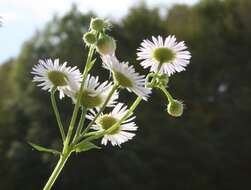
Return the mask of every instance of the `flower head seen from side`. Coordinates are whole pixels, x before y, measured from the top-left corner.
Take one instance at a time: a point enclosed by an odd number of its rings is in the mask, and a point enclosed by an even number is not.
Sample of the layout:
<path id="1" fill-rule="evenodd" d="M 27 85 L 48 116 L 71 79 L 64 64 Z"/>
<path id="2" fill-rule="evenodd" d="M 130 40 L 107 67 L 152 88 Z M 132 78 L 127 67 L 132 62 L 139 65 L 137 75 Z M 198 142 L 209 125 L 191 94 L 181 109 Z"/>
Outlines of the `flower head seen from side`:
<path id="1" fill-rule="evenodd" d="M 185 68 L 190 62 L 191 55 L 189 51 L 186 51 L 187 47 L 183 41 L 181 42 L 177 42 L 175 36 L 168 36 L 168 37 L 164 39 L 160 36 L 157 37 L 159 38 L 153 37 L 152 36 L 152 41 L 148 40 L 144 40 L 141 44 L 141 48 L 138 48 L 137 57 L 138 60 L 141 60 L 141 65 L 145 68 L 146 68 L 150 67 L 150 71 L 164 73 L 169 75 L 169 76 L 176 72 L 180 72 L 185 70 Z"/>
<path id="2" fill-rule="evenodd" d="M 85 82 L 84 83 L 83 88 L 82 97 L 80 100 L 81 105 L 88 109 L 96 108 L 100 108 L 103 104 L 108 96 L 112 88 L 112 83 L 108 83 L 108 81 L 106 81 L 102 83 L 99 82 L 99 76 L 95 77 L 90 75 L 88 75 Z M 71 90 L 66 92 L 67 95 L 72 98 L 73 102 L 76 103 L 77 97 L 79 93 L 80 89 L 80 83 L 79 83 L 76 88 L 71 89 Z M 118 98 L 118 93 L 116 90 L 115 92 L 111 97 L 107 105 L 107 107 L 111 107 L 115 106 L 116 103 Z"/>
<path id="3" fill-rule="evenodd" d="M 136 117 L 131 114 L 128 118 L 119 125 L 113 130 L 107 134 L 104 135 L 101 142 L 102 144 L 107 145 L 108 141 L 110 141 L 113 146 L 117 145 L 119 146 L 123 143 L 128 141 L 132 139 L 135 135 L 133 132 L 137 130 L 138 127 L 136 125 L 133 121 Z M 95 123 L 92 128 L 93 129 L 97 131 L 103 131 L 108 129 L 111 127 L 120 120 L 126 114 L 128 110 L 126 106 L 122 103 L 118 103 L 109 114 L 104 114 L 102 113 L 95 122 Z M 88 119 L 93 120 L 96 114 L 94 110 L 92 110 L 87 116 Z"/>
<path id="4" fill-rule="evenodd" d="M 135 70 L 132 65 L 130 66 L 128 62 L 119 62 L 115 56 L 104 56 L 103 58 L 102 56 L 103 63 L 103 67 L 109 70 L 113 75 L 113 79 L 122 87 L 127 89 L 128 91 L 133 92 L 137 95 L 141 97 L 146 101 L 148 97 L 151 92 L 151 89 L 145 87 L 145 83 L 146 81 L 145 76 L 141 75 L 135 71 Z"/>
<path id="5" fill-rule="evenodd" d="M 33 79 L 34 82 L 39 82 L 38 86 L 41 86 L 43 90 L 47 90 L 50 91 L 55 87 L 59 92 L 60 99 L 64 97 L 65 92 L 70 90 L 73 88 L 75 88 L 82 79 L 82 76 L 80 72 L 77 68 L 78 67 L 67 67 L 67 62 L 64 62 L 61 66 L 59 63 L 59 59 L 55 59 L 54 61 L 51 59 L 48 59 L 44 60 L 39 60 L 38 64 L 34 66 L 31 73 L 35 75 Z"/>

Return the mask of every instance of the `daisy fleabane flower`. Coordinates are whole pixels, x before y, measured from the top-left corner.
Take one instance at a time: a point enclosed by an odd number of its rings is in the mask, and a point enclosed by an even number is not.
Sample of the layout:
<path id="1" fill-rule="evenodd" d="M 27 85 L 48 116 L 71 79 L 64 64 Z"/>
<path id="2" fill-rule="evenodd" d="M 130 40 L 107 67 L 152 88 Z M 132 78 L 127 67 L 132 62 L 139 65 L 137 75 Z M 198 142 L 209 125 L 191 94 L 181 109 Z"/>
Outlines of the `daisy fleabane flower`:
<path id="1" fill-rule="evenodd" d="M 101 144 L 107 145 L 108 141 L 110 141 L 113 146 L 117 145 L 119 146 L 123 143 L 128 141 L 132 139 L 135 135 L 133 132 L 137 130 L 138 127 L 136 126 L 135 122 L 131 121 L 135 119 L 135 116 L 132 116 L 132 113 L 130 116 L 112 131 L 109 133 L 104 135 L 102 139 Z M 128 110 L 126 106 L 122 103 L 118 103 L 109 114 L 105 114 L 101 113 L 101 114 L 95 122 L 95 123 L 92 127 L 93 130 L 99 131 L 103 131 L 108 129 L 114 125 L 116 123 L 121 120 L 122 117 L 126 114 Z M 91 110 L 91 111 L 87 116 L 88 120 L 93 120 L 96 114 L 95 110 Z"/>
<path id="2" fill-rule="evenodd" d="M 119 62 L 117 58 L 114 56 L 104 56 L 102 57 L 103 63 L 103 67 L 109 70 L 113 75 L 113 79 L 122 87 L 127 89 L 128 91 L 133 92 L 137 95 L 141 97 L 146 101 L 148 97 L 151 92 L 151 89 L 145 87 L 145 84 L 146 80 L 144 75 L 139 75 L 135 70 L 131 64 L 130 66 L 128 62 Z"/>
<path id="3" fill-rule="evenodd" d="M 184 41 L 180 42 L 177 42 L 175 36 L 169 36 L 164 39 L 160 36 L 156 37 L 152 37 L 152 41 L 148 40 L 144 40 L 141 44 L 141 47 L 136 50 L 138 50 L 137 55 L 137 60 L 142 60 L 140 64 L 145 68 L 146 68 L 150 67 L 150 71 L 156 72 L 159 70 L 160 73 L 168 74 L 169 76 L 176 72 L 180 72 L 185 70 L 185 67 L 189 64 L 191 56 L 190 52 L 186 50 L 187 46 L 185 45 Z"/>
<path id="4" fill-rule="evenodd" d="M 82 76 L 80 72 L 77 68 L 78 67 L 67 67 L 67 62 L 64 62 L 64 63 L 60 65 L 59 63 L 59 59 L 55 59 L 54 61 L 51 59 L 47 59 L 45 60 L 39 60 L 39 63 L 32 68 L 32 72 L 31 73 L 35 75 L 33 79 L 34 82 L 40 82 L 37 86 L 41 86 L 43 90 L 49 91 L 49 92 L 55 87 L 59 92 L 60 99 L 62 99 L 65 95 L 65 91 L 68 91 L 76 87 L 78 83 L 82 80 Z"/>
<path id="5" fill-rule="evenodd" d="M 97 108 L 97 109 L 101 107 L 104 103 L 109 94 L 112 89 L 112 84 L 107 81 L 106 81 L 102 83 L 99 82 L 99 76 L 95 77 L 88 74 L 88 75 L 84 83 L 83 88 L 82 97 L 80 101 L 81 105 L 88 109 Z M 65 91 L 67 95 L 72 98 L 73 102 L 76 103 L 77 97 L 79 93 L 81 84 L 80 83 L 75 87 L 77 88 L 73 88 L 69 91 Z M 107 105 L 107 107 L 114 107 L 117 102 L 118 97 L 118 93 L 116 90 L 113 95 L 111 97 Z"/>

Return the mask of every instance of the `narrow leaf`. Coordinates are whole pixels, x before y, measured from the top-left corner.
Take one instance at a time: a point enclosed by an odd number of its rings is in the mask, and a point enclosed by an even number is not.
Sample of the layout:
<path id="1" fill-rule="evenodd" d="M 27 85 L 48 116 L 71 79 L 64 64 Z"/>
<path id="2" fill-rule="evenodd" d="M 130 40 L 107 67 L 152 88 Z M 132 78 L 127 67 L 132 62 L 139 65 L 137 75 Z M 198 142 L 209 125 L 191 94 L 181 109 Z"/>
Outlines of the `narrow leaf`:
<path id="1" fill-rule="evenodd" d="M 39 145 L 37 145 L 33 143 L 29 142 L 30 145 L 36 150 L 42 152 L 46 152 L 56 154 L 62 154 L 58 151 L 53 149 L 49 149 L 41 146 Z"/>
<path id="2" fill-rule="evenodd" d="M 81 142 L 83 143 L 79 143 L 78 146 L 77 144 L 75 148 L 76 152 L 82 152 L 87 151 L 91 149 L 101 149 L 101 147 L 99 147 L 94 144 L 90 142 Z"/>
<path id="3" fill-rule="evenodd" d="M 89 72 L 90 70 L 96 61 L 96 58 L 92 60 L 89 65 L 88 70 Z"/>

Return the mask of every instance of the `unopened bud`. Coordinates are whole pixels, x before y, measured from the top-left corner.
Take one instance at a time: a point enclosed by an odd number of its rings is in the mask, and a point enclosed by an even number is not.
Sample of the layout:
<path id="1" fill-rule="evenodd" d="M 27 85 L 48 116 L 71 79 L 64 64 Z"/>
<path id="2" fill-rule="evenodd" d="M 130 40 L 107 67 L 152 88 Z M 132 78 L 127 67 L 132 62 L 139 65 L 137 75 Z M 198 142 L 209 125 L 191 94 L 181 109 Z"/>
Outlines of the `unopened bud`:
<path id="1" fill-rule="evenodd" d="M 104 31 L 102 30 L 108 28 L 108 24 L 109 25 L 107 21 L 103 19 L 99 18 L 94 18 L 91 20 L 90 27 L 91 29 L 99 32 Z"/>
<path id="2" fill-rule="evenodd" d="M 116 44 L 115 40 L 111 37 L 107 35 L 105 35 L 101 37 L 97 42 L 97 51 L 102 55 L 113 55 L 115 52 L 116 48 Z"/>
<path id="3" fill-rule="evenodd" d="M 180 117 L 183 113 L 183 107 L 184 107 L 182 102 L 177 100 L 174 100 L 170 102 L 169 103 L 167 107 L 167 111 L 171 116 L 176 117 Z"/>
<path id="4" fill-rule="evenodd" d="M 83 39 L 86 44 L 87 45 L 91 45 L 95 43 L 96 43 L 97 39 L 95 34 L 92 32 L 88 32 L 83 35 Z"/>

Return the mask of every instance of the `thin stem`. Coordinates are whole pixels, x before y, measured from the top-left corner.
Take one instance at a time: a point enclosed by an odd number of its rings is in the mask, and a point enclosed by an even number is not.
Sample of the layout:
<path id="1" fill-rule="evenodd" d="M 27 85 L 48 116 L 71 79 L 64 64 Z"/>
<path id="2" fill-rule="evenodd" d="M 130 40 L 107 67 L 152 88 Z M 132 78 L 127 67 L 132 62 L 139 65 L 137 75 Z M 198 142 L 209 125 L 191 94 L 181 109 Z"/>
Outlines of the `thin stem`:
<path id="1" fill-rule="evenodd" d="M 58 109 L 57 104 L 55 98 L 55 94 L 56 88 L 53 88 L 51 92 L 50 99 L 51 97 L 51 101 L 55 116 L 56 116 L 57 123 L 62 137 L 63 143 L 65 139 L 65 134 L 62 122 L 61 121 L 60 115 Z"/>
<path id="2" fill-rule="evenodd" d="M 116 126 L 122 125 L 120 124 L 124 122 L 124 120 L 125 120 L 129 117 L 139 104 L 142 100 L 142 97 L 138 97 L 131 106 L 125 115 L 121 118 L 119 122 L 118 122 L 108 129 L 107 128 L 106 133 L 110 133 L 111 132 L 115 129 L 118 127 Z"/>
<path id="3" fill-rule="evenodd" d="M 83 132 L 74 142 L 74 144 L 80 140 L 78 139 L 80 139 L 84 136 L 87 131 L 88 133 L 88 131 L 95 122 L 100 115 L 104 110 L 111 98 L 114 93 L 119 87 L 119 85 L 118 84 L 114 84 L 105 101 L 100 109 L 93 119 L 88 125 Z"/>
<path id="4" fill-rule="evenodd" d="M 73 149 L 72 150 L 73 147 L 70 143 L 71 138 L 76 121 L 78 113 L 80 106 L 80 100 L 82 96 L 83 90 L 83 86 L 85 81 L 87 77 L 88 72 L 90 71 L 93 65 L 92 62 L 92 57 L 94 53 L 95 49 L 95 46 L 91 46 L 89 50 L 88 56 L 86 62 L 85 68 L 83 74 L 83 79 L 81 83 L 79 96 L 78 95 L 76 104 L 75 104 L 72 116 L 67 134 L 67 135 L 64 139 L 64 147 L 62 153 L 58 162 L 55 168 L 45 186 L 43 190 L 50 190 L 52 187 L 58 176 L 62 170 Z M 53 96 L 52 97 L 51 95 L 53 104 L 56 105 L 54 100 L 55 100 Z M 80 130 L 81 132 L 81 124 L 82 126 L 81 122 L 79 125 Z M 58 113 L 58 112 L 59 111 L 55 112 Z"/>
<path id="5" fill-rule="evenodd" d="M 91 46 L 89 50 L 88 56 L 87 59 L 86 64 L 83 75 L 83 79 L 81 84 L 80 91 L 78 96 L 77 101 L 74 108 L 71 120 L 68 131 L 65 142 L 65 148 L 67 148 L 70 142 L 71 137 L 73 132 L 74 127 L 77 117 L 80 105 L 80 101 L 83 91 L 83 85 L 85 81 L 89 70 L 90 70 L 89 65 L 91 62 L 91 61 L 95 48 L 94 46 Z"/>
<path id="6" fill-rule="evenodd" d="M 87 109 L 83 107 L 82 110 L 80 118 L 79 125 L 78 125 L 76 133 L 73 140 L 74 142 L 76 138 L 80 135 L 84 125 L 85 119 L 85 117 L 87 113 Z"/>
<path id="7" fill-rule="evenodd" d="M 162 86 L 155 86 L 158 88 L 162 90 L 168 99 L 169 102 L 173 102 L 173 99 L 171 95 L 166 89 L 165 87 L 161 85 Z M 151 83 L 150 81 L 150 85 L 154 86 L 155 81 L 160 70 L 162 64 L 160 63 L 158 66 L 157 71 L 153 77 Z"/>
<path id="8" fill-rule="evenodd" d="M 49 179 L 43 189 L 44 190 L 50 190 L 55 182 L 57 178 L 62 170 L 65 164 L 71 153 L 71 152 L 68 153 L 64 155 L 61 155 L 59 160 Z"/>
<path id="9" fill-rule="evenodd" d="M 152 82 L 151 80 L 151 85 L 154 85 L 155 82 L 159 72 L 162 64 L 160 62 L 157 69 L 157 70 L 154 76 L 153 77 Z"/>
<path id="10" fill-rule="evenodd" d="M 86 142 L 88 142 L 99 138 L 106 134 L 111 132 L 115 129 L 120 125 L 121 125 L 122 122 L 127 119 L 136 108 L 138 106 L 142 99 L 142 97 L 138 97 L 131 106 L 125 115 L 116 123 L 111 127 L 108 129 L 107 130 L 94 133 L 93 132 L 94 136 L 92 136 L 88 137 L 81 142 L 81 143 Z"/>
<path id="11" fill-rule="evenodd" d="M 81 136 L 86 137 L 87 137 L 95 135 L 99 132 L 98 131 L 94 131 L 92 132 L 86 133 Z"/>
<path id="12" fill-rule="evenodd" d="M 162 86 L 158 87 L 162 90 L 168 99 L 168 101 L 172 103 L 174 100 L 170 93 L 166 90 L 166 88 Z"/>

